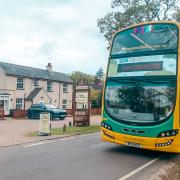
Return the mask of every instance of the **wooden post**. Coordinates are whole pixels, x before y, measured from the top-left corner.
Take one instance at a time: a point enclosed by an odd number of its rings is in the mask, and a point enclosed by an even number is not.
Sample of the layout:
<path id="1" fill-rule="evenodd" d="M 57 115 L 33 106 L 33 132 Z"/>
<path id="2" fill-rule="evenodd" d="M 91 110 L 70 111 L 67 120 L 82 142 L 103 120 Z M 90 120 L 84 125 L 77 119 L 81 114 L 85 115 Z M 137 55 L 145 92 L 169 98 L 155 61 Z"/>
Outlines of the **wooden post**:
<path id="1" fill-rule="evenodd" d="M 81 85 L 76 86 L 74 91 L 74 95 L 73 118 L 73 125 L 76 126 L 85 126 L 83 125 L 89 126 L 90 124 L 90 90 L 89 86 L 81 84 Z"/>

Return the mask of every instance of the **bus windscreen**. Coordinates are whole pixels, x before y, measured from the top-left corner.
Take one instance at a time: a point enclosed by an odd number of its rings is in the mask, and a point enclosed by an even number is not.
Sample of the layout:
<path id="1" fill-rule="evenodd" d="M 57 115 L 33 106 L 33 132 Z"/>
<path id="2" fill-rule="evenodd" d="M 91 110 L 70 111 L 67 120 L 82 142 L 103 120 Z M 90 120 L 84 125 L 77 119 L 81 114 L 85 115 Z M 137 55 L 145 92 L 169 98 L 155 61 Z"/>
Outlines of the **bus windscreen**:
<path id="1" fill-rule="evenodd" d="M 124 54 L 129 53 L 133 53 L 149 51 L 162 50 L 177 50 L 178 44 L 178 28 L 173 24 L 147 24 L 149 25 L 145 25 L 139 26 L 125 30 L 120 32 L 115 35 L 112 47 L 111 54 L 112 55 Z"/>

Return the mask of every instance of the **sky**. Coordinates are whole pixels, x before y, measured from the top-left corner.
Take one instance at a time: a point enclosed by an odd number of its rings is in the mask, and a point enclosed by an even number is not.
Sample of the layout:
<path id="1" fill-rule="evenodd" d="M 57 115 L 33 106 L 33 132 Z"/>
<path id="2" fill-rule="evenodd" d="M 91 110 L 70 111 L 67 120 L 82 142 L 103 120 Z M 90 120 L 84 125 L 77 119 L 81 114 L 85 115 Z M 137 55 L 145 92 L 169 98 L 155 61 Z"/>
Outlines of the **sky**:
<path id="1" fill-rule="evenodd" d="M 111 9 L 111 0 L 34 0 L 23 0 L 19 1 L 15 0 L 5 0 L 7 1 L 0 0 L 1 4 L 0 9 L 0 61 L 16 64 L 33 67 L 44 69 L 46 68 L 47 63 L 52 62 L 53 70 L 59 72 L 70 73 L 74 71 L 81 71 L 90 74 L 95 74 L 101 66 L 105 71 L 108 58 L 107 43 L 103 35 L 99 32 L 99 28 L 97 26 L 97 18 L 104 17 Z"/>

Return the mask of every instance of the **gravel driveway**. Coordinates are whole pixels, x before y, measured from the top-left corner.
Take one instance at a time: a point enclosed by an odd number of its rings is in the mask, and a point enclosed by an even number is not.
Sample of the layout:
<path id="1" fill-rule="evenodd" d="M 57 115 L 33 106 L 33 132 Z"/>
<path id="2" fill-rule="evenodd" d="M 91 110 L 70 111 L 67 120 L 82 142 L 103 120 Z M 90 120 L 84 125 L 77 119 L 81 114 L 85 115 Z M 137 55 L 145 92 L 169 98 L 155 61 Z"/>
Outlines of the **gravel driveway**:
<path id="1" fill-rule="evenodd" d="M 29 137 L 26 135 L 30 132 L 39 130 L 38 129 L 39 121 L 37 120 L 19 119 L 6 118 L 6 120 L 1 120 L 0 123 L 0 147 L 3 146 L 5 146 L 17 144 L 26 143 L 39 140 L 43 140 L 43 139 L 47 138 L 47 136 L 45 137 Z M 51 121 L 51 124 L 52 128 L 55 128 L 62 127 L 65 123 L 68 127 L 68 125 L 71 120 L 72 123 L 72 117 L 68 117 L 64 120 L 58 121 Z M 101 117 L 99 116 L 91 116 L 91 124 L 100 124 Z M 54 136 L 49 136 L 52 137 L 56 137 Z"/>

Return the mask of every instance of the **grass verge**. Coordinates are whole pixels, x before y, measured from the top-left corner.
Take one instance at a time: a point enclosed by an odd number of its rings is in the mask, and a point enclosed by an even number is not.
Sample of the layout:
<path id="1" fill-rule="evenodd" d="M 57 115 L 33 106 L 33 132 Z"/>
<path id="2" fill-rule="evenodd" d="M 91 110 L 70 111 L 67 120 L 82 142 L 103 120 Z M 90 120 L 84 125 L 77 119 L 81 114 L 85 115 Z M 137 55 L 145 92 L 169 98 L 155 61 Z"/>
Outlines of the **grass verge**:
<path id="1" fill-rule="evenodd" d="M 55 128 L 51 129 L 51 135 L 71 135 L 79 133 L 79 134 L 83 134 L 94 133 L 100 131 L 100 125 L 90 125 L 92 126 L 82 127 L 78 127 L 70 126 L 72 127 L 67 127 L 65 132 L 63 132 L 63 128 Z M 38 136 L 38 132 L 37 131 L 35 132 L 29 133 L 28 136 Z"/>

